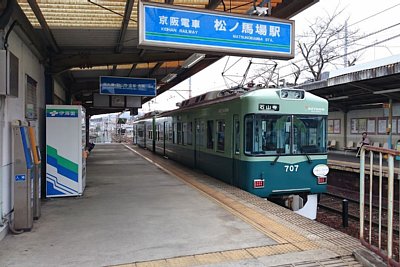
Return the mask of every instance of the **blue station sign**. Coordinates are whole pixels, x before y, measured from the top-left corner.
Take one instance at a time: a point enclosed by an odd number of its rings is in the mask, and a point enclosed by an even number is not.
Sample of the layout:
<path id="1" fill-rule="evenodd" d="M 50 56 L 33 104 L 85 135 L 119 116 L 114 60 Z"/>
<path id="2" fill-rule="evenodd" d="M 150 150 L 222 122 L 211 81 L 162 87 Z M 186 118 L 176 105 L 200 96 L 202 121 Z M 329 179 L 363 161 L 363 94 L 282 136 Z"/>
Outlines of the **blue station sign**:
<path id="1" fill-rule="evenodd" d="M 265 58 L 273 58 L 288 59 L 294 57 L 294 21 L 269 18 L 252 17 L 235 14 L 235 15 L 213 11 L 206 11 L 195 9 L 174 6 L 173 8 L 160 4 L 139 2 L 139 45 L 144 47 L 148 46 L 155 47 L 183 49 L 197 51 L 211 51 L 226 54 L 250 56 Z"/>
<path id="2" fill-rule="evenodd" d="M 137 78 L 106 76 L 100 76 L 100 94 L 116 95 L 137 96 L 156 96 L 156 79 Z"/>

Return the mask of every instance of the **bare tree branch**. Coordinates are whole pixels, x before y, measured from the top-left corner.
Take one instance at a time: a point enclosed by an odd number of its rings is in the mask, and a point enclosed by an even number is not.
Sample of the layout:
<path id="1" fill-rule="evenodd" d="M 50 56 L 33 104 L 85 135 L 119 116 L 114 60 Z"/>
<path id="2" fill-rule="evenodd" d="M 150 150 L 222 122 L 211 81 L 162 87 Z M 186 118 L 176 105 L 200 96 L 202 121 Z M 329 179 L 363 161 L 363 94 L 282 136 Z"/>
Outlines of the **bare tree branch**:
<path id="1" fill-rule="evenodd" d="M 337 55 L 343 53 L 340 51 L 346 43 L 352 43 L 356 38 L 357 31 L 348 31 L 346 28 L 346 20 L 343 22 L 338 22 L 344 10 L 336 8 L 332 14 L 326 14 L 326 16 L 316 18 L 313 23 L 311 23 L 307 31 L 303 34 L 303 37 L 296 42 L 299 53 L 305 61 L 304 66 L 293 64 L 295 71 L 294 75 L 295 79 L 295 83 L 297 83 L 299 76 L 298 71 L 301 70 L 301 71 L 305 70 L 310 73 L 314 80 L 320 80 L 323 70 L 329 65 L 338 65 Z M 356 56 L 350 59 L 348 63 L 353 65 L 359 57 Z"/>

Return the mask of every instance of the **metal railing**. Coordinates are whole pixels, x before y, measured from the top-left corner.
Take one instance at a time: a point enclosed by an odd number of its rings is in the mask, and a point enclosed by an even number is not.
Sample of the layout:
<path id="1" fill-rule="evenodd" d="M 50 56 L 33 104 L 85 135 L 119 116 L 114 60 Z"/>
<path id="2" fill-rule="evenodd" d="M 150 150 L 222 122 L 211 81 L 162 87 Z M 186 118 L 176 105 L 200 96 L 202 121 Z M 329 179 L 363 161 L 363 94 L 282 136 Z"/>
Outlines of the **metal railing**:
<path id="1" fill-rule="evenodd" d="M 396 254 L 394 253 L 395 239 L 398 244 L 399 236 L 397 233 L 397 238 L 393 238 L 394 229 L 398 234 L 398 223 L 400 218 L 393 218 L 394 210 L 395 186 L 394 162 L 396 156 L 400 155 L 400 151 L 370 146 L 362 146 L 360 156 L 360 239 L 362 244 L 367 247 L 381 257 L 386 260 L 389 266 L 400 266 L 399 259 L 400 246 Z M 369 180 L 366 172 L 365 155 L 368 150 L 369 154 Z M 386 182 L 383 179 L 383 162 L 387 160 L 387 167 L 385 167 L 385 172 L 387 177 L 387 187 L 382 184 Z M 376 156 L 379 161 L 378 165 L 379 170 L 377 173 L 374 169 L 374 159 Z M 374 183 L 374 174 L 379 177 L 379 181 Z M 367 182 L 369 182 L 369 190 L 367 194 L 365 189 Z M 378 209 L 378 213 L 373 211 L 374 206 Z M 379 191 L 377 197 L 376 194 L 377 187 Z"/>

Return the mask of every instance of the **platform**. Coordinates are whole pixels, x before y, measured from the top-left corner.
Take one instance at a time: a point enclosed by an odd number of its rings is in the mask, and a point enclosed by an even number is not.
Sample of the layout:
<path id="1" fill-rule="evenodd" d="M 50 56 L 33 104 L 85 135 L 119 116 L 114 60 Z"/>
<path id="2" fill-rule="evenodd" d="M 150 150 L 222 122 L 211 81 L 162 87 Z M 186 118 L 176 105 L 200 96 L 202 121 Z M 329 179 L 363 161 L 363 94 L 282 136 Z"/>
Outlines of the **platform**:
<path id="1" fill-rule="evenodd" d="M 328 151 L 328 165 L 332 170 L 336 170 L 356 173 L 360 173 L 360 158 L 356 156 L 356 152 L 349 152 L 339 151 Z M 374 167 L 374 175 L 379 176 L 379 155 L 374 153 L 373 163 Z M 382 161 L 383 171 L 383 177 L 388 177 L 388 165 L 387 160 L 383 157 Z M 366 174 L 370 175 L 369 174 L 369 170 L 370 160 L 369 153 L 367 153 L 365 158 Z M 400 174 L 400 161 L 395 159 L 394 164 L 394 170 L 395 174 Z"/>
<path id="2" fill-rule="evenodd" d="M 361 266 L 352 255 L 353 250 L 361 248 L 360 241 L 319 223 L 302 217 L 286 209 L 168 160 L 132 146 L 128 147 L 121 144 L 96 145 L 88 160 L 87 187 L 83 197 L 50 199 L 44 203 L 40 220 L 36 222 L 32 231 L 18 235 L 8 235 L 0 244 L 0 266 L 118 266 L 122 267 L 137 266 L 303 266 Z"/>

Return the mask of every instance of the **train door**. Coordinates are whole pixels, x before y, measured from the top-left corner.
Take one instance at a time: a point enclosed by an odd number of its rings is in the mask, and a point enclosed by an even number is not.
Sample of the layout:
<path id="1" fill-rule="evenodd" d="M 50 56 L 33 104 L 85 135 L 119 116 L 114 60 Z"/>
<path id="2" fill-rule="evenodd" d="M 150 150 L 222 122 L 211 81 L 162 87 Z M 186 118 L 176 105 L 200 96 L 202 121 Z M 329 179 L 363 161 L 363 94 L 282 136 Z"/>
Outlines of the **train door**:
<path id="1" fill-rule="evenodd" d="M 169 132 L 168 134 L 167 131 L 167 121 L 164 121 L 163 124 L 163 140 L 162 138 L 163 144 L 163 156 L 166 156 L 165 149 L 166 151 L 166 140 L 168 137 Z"/>
<path id="2" fill-rule="evenodd" d="M 136 134 L 137 136 L 137 130 L 136 132 L 137 125 L 133 125 L 132 129 L 133 141 L 132 139 L 133 144 L 137 144 L 137 138 Z"/>
<path id="3" fill-rule="evenodd" d="M 232 172 L 233 174 L 231 178 L 231 184 L 238 186 L 239 185 L 239 181 L 240 173 L 239 175 L 240 167 L 239 165 L 240 161 L 240 124 L 239 117 L 236 113 L 233 117 L 233 141 L 232 150 L 233 148 L 232 155 Z"/>
<path id="4" fill-rule="evenodd" d="M 194 123 L 195 125 L 194 146 L 194 167 L 197 168 L 198 166 L 198 161 L 199 157 L 198 156 L 200 144 L 200 121 L 199 119 L 195 119 Z"/>
<path id="5" fill-rule="evenodd" d="M 146 147 L 147 139 L 147 127 L 145 122 L 143 122 L 143 132 L 144 130 L 143 135 L 143 147 L 145 147 L 146 149 L 147 145 Z"/>

